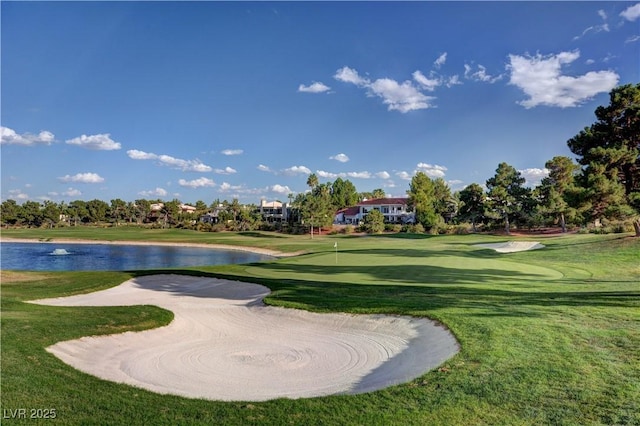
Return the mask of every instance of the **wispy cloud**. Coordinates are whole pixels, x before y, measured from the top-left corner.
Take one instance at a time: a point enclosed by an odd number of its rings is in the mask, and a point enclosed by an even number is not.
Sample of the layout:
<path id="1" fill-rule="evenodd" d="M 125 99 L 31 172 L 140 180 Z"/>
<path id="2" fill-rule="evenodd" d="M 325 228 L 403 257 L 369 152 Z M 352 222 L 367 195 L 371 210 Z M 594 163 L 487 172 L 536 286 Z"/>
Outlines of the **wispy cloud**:
<path id="1" fill-rule="evenodd" d="M 83 135 L 84 134 L 80 136 L 66 141 L 66 144 L 74 145 L 88 149 L 95 150 L 117 150 L 121 149 L 121 144 L 111 139 L 110 134 Z"/>
<path id="2" fill-rule="evenodd" d="M 439 77 L 433 78 L 427 78 L 422 72 L 418 70 L 412 74 L 413 79 L 425 90 L 429 91 L 433 91 L 444 82 Z"/>
<path id="3" fill-rule="evenodd" d="M 345 163 L 349 161 L 350 160 L 348 156 L 347 155 L 343 153 L 339 153 L 339 154 L 329 157 L 329 159 L 335 160 L 340 162 Z"/>
<path id="4" fill-rule="evenodd" d="M 494 83 L 502 79 L 505 75 L 501 74 L 494 76 L 487 73 L 486 68 L 482 65 L 478 64 L 475 72 L 470 65 L 464 63 L 464 77 L 470 80 L 483 82 L 490 83 Z"/>
<path id="5" fill-rule="evenodd" d="M 165 197 L 168 193 L 166 190 L 160 187 L 156 187 L 155 189 L 146 191 L 141 191 L 137 194 L 144 196 L 145 197 Z"/>
<path id="6" fill-rule="evenodd" d="M 434 65 L 435 67 L 439 69 L 446 61 L 447 57 L 447 52 L 445 52 L 442 54 L 435 60 Z"/>
<path id="7" fill-rule="evenodd" d="M 215 187 L 215 182 L 207 177 L 202 177 L 197 179 L 188 181 L 184 179 L 180 179 L 178 182 L 180 186 L 193 188 L 210 187 Z"/>
<path id="8" fill-rule="evenodd" d="M 79 190 L 71 187 L 61 193 L 63 194 L 61 195 L 68 197 L 78 197 L 82 195 L 82 192 Z"/>
<path id="9" fill-rule="evenodd" d="M 66 175 L 57 179 L 63 182 L 88 183 L 92 184 L 104 182 L 105 179 L 96 173 L 86 172 L 88 173 L 79 173 L 72 176 L 70 175 Z"/>
<path id="10" fill-rule="evenodd" d="M 639 18 L 640 16 L 640 3 L 638 3 L 634 5 L 629 7 L 622 12 L 621 11 L 620 16 L 629 21 L 633 22 Z"/>
<path id="11" fill-rule="evenodd" d="M 8 198 L 16 200 L 28 200 L 30 195 L 26 195 L 28 194 L 21 192 L 23 191 L 19 189 L 15 189 L 13 190 L 9 190 L 8 192 L 9 196 Z"/>
<path id="12" fill-rule="evenodd" d="M 300 84 L 298 88 L 298 92 L 311 93 L 322 93 L 327 92 L 331 90 L 331 88 L 320 82 L 313 82 L 313 83 L 307 86 Z"/>
<path id="13" fill-rule="evenodd" d="M 225 169 L 214 169 L 214 173 L 219 174 L 223 174 L 227 175 L 229 174 L 233 174 L 237 173 L 237 170 L 227 166 Z"/>
<path id="14" fill-rule="evenodd" d="M 37 145 L 49 145 L 54 142 L 55 139 L 54 134 L 48 131 L 42 131 L 36 135 L 28 133 L 20 134 L 16 133 L 13 129 L 4 126 L 0 126 L 0 144 L 5 144 L 9 145 L 11 144 L 28 146 Z"/>
<path id="15" fill-rule="evenodd" d="M 610 31 L 609 26 L 607 22 L 607 13 L 603 10 L 598 10 L 598 14 L 603 22 L 602 24 L 594 25 L 587 27 L 581 34 L 574 37 L 573 39 L 574 41 L 579 39 L 590 33 L 608 32 Z"/>
<path id="16" fill-rule="evenodd" d="M 257 167 L 258 170 L 265 172 L 272 172 L 272 170 L 268 166 L 261 164 L 260 163 Z"/>
<path id="17" fill-rule="evenodd" d="M 228 156 L 240 155 L 243 154 L 244 151 L 241 149 L 226 149 L 222 151 L 221 150 L 221 154 Z"/>
<path id="18" fill-rule="evenodd" d="M 637 41 L 640 40 L 640 35 L 635 35 L 630 37 L 625 40 L 625 43 L 632 43 Z"/>
<path id="19" fill-rule="evenodd" d="M 395 80 L 388 78 L 381 78 L 372 82 L 368 79 L 360 76 L 356 70 L 346 66 L 336 71 L 334 78 L 339 81 L 356 85 L 367 90 L 367 95 L 372 97 L 375 96 L 380 98 L 390 111 L 394 110 L 404 113 L 414 110 L 425 109 L 433 106 L 430 102 L 436 98 L 425 95 L 415 86 L 408 80 L 401 83 Z"/>
<path id="20" fill-rule="evenodd" d="M 209 166 L 204 164 L 198 160 L 187 160 L 176 158 L 166 155 L 159 155 L 138 150 L 128 150 L 126 155 L 135 160 L 155 160 L 159 162 L 159 164 L 184 171 L 201 172 L 211 172 L 213 169 Z"/>
<path id="21" fill-rule="evenodd" d="M 543 56 L 539 54 L 532 56 L 509 55 L 510 61 L 507 67 L 511 74 L 509 83 L 521 89 L 529 98 L 518 103 L 526 108 L 530 108 L 541 105 L 560 107 L 573 107 L 578 106 L 600 93 L 609 92 L 618 83 L 619 75 L 612 71 L 605 71 L 589 72 L 583 75 L 575 77 L 562 74 L 561 69 L 563 65 L 568 64 L 579 58 L 580 54 L 578 50 L 571 52 L 561 52 L 555 55 Z"/>
<path id="22" fill-rule="evenodd" d="M 385 171 L 380 171 L 382 172 L 377 172 L 375 175 L 379 178 L 384 179 L 388 179 L 390 178 L 390 174 L 389 173 Z"/>

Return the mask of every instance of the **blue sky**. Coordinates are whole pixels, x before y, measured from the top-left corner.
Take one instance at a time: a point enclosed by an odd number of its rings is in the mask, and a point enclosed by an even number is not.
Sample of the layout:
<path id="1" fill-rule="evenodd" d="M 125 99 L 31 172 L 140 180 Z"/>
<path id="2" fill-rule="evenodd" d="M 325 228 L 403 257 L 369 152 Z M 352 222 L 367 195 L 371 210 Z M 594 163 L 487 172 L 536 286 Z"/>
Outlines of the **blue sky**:
<path id="1" fill-rule="evenodd" d="M 447 180 L 454 191 L 474 182 L 484 184 L 503 160 L 514 166 L 534 185 L 544 174 L 544 163 L 556 155 L 571 155 L 565 142 L 595 120 L 595 107 L 608 104 L 608 92 L 617 85 L 640 82 L 640 3 L 634 2 L 313 2 L 1 2 L 2 199 L 63 201 L 101 199 L 178 199 L 186 203 L 239 198 L 241 202 L 259 202 L 260 198 L 286 200 L 289 193 L 305 192 L 308 173 L 316 173 L 322 183 L 340 177 L 351 180 L 360 192 L 382 187 L 390 196 L 404 196 L 416 170 Z"/>

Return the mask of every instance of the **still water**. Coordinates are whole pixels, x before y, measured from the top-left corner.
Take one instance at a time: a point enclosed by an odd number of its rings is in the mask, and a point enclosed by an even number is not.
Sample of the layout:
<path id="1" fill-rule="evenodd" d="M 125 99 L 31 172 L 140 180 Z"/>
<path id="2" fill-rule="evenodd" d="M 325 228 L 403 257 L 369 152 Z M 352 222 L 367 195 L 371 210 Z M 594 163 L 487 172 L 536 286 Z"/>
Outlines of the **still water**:
<path id="1" fill-rule="evenodd" d="M 104 244 L 35 243 L 1 243 L 0 248 L 0 269 L 15 270 L 62 271 L 93 270 L 128 270 L 211 265 L 249 263 L 273 259 L 270 256 L 245 252 L 204 248 L 169 246 L 110 245 Z"/>

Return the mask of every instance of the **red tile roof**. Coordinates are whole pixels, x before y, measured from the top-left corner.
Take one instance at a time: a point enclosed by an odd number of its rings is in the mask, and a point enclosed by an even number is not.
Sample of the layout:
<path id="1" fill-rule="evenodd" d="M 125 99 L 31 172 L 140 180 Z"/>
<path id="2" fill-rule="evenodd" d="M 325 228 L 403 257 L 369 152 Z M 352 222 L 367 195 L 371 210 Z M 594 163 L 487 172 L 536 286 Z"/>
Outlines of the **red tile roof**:
<path id="1" fill-rule="evenodd" d="M 338 211 L 337 214 L 342 213 L 346 216 L 354 216 L 358 214 L 359 212 L 359 207 L 355 206 L 356 207 L 352 207 L 344 208 Z"/>
<path id="2" fill-rule="evenodd" d="M 376 205 L 406 205 L 408 202 L 408 198 L 403 198 L 397 197 L 399 198 L 386 198 L 372 199 L 360 202 L 357 206 Z"/>

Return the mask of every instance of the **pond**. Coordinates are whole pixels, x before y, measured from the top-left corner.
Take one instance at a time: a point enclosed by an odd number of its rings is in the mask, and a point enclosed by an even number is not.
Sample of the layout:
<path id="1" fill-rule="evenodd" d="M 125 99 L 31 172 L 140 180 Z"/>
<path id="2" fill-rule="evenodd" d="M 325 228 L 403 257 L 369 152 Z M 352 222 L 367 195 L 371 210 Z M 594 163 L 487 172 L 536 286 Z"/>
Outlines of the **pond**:
<path id="1" fill-rule="evenodd" d="M 112 271 L 180 267 L 249 263 L 273 259 L 271 256 L 241 251 L 194 247 L 155 245 L 44 243 L 11 243 L 0 243 L 0 265 L 3 270 L 71 271 L 90 271 L 107 270 Z"/>

